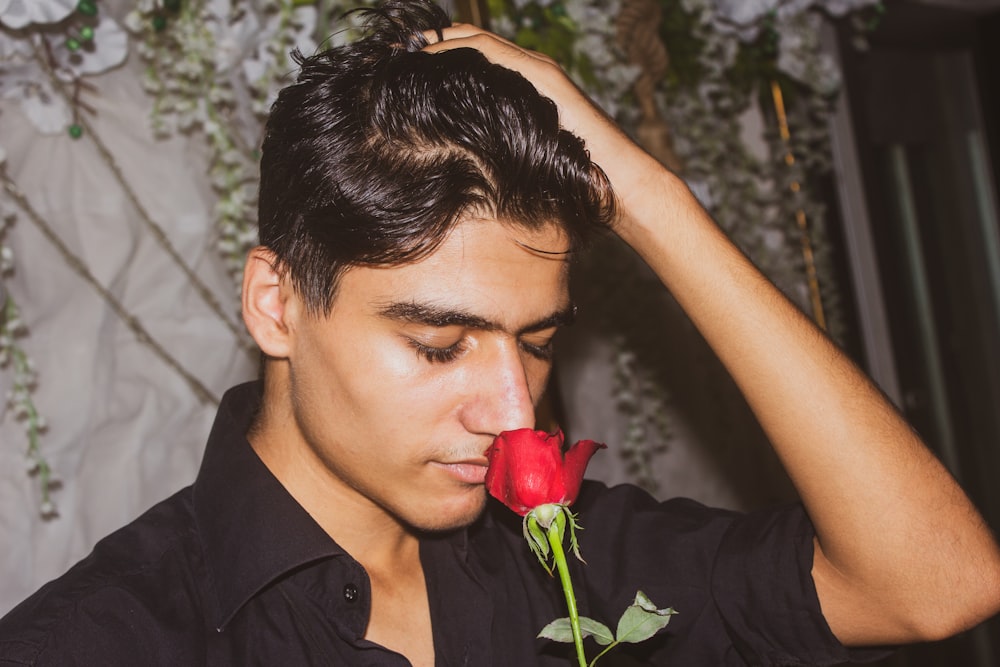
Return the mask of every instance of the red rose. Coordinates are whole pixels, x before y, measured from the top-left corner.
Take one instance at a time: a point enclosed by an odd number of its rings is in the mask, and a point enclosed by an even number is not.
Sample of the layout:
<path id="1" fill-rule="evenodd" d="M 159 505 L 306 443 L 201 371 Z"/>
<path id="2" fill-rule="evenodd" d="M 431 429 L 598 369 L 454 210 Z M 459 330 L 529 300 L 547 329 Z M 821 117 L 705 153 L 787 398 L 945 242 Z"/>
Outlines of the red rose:
<path id="1" fill-rule="evenodd" d="M 552 503 L 568 506 L 574 502 L 579 491 L 587 464 L 596 451 L 607 446 L 591 440 L 578 441 L 564 453 L 562 432 L 558 430 L 555 434 L 525 428 L 504 432 L 497 436 L 486 455 L 490 464 L 484 480 L 489 493 L 522 517 L 538 506 Z"/>
<path id="2" fill-rule="evenodd" d="M 606 445 L 589 440 L 579 441 L 563 453 L 563 432 L 551 434 L 526 428 L 500 433 L 486 453 L 489 464 L 485 479 L 486 490 L 510 509 L 523 517 L 523 534 L 531 551 L 550 576 L 557 572 L 566 600 L 568 617 L 557 619 L 545 626 L 537 636 L 561 642 L 573 642 L 580 667 L 592 665 L 616 644 L 643 641 L 665 627 L 675 612 L 672 608 L 658 609 L 641 590 L 636 594 L 635 603 L 626 610 L 619 621 L 615 632 L 601 622 L 579 615 L 564 546 L 567 537 L 573 553 L 582 561 L 575 532 L 580 526 L 569 507 L 576 499 L 587 464 L 594 453 Z M 584 636 L 593 636 L 604 649 L 588 663 L 583 643 Z"/>

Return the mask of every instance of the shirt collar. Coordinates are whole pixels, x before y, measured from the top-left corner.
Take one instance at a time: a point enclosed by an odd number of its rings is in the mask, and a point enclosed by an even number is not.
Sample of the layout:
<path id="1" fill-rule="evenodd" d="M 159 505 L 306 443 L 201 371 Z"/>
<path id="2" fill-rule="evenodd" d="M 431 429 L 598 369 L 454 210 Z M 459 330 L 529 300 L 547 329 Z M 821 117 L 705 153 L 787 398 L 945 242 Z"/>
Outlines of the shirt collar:
<path id="1" fill-rule="evenodd" d="M 202 465 L 193 488 L 194 514 L 198 532 L 202 541 L 209 578 L 216 597 L 210 620 L 221 631 L 240 608 L 265 586 L 292 570 L 318 560 L 346 554 L 293 498 L 257 456 L 246 437 L 261 400 L 262 383 L 254 382 L 233 387 L 224 395 L 211 431 Z"/>

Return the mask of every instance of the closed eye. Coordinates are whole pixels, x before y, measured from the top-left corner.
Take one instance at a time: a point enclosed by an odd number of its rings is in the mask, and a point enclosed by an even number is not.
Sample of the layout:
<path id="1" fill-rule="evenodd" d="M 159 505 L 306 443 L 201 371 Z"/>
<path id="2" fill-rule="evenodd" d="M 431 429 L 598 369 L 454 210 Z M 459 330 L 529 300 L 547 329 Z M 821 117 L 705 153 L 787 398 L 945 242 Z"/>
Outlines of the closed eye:
<path id="1" fill-rule="evenodd" d="M 541 346 L 523 342 L 520 344 L 521 348 L 534 357 L 543 361 L 551 361 L 553 357 L 553 346 L 551 342 L 545 345 Z"/>
<path id="2" fill-rule="evenodd" d="M 409 345 L 414 348 L 418 355 L 432 363 L 446 363 L 455 360 L 467 347 L 466 339 L 464 338 L 449 346 L 445 347 L 436 347 L 427 345 L 411 338 L 406 338 Z"/>
<path id="3" fill-rule="evenodd" d="M 544 340 L 536 340 L 520 339 L 518 343 L 521 349 L 537 359 L 544 361 L 551 361 L 553 357 L 554 349 L 553 339 L 550 337 Z"/>

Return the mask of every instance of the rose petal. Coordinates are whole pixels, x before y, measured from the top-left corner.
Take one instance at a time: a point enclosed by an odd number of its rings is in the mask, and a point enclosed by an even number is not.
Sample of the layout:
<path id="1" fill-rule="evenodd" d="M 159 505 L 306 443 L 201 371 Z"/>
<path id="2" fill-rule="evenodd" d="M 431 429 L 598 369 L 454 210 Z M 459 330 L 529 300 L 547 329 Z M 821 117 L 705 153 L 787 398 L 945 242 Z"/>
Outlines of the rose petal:
<path id="1" fill-rule="evenodd" d="M 564 489 L 561 473 L 562 463 L 561 451 L 562 433 L 551 434 L 526 428 L 500 433 L 487 453 L 489 461 L 486 482 L 488 491 L 511 509 L 522 516 L 535 507 L 552 501 L 553 497 L 562 496 Z"/>
<path id="2" fill-rule="evenodd" d="M 573 444 L 564 456 L 563 475 L 565 490 L 565 497 L 562 502 L 567 505 L 571 505 L 576 499 L 589 461 L 599 449 L 607 448 L 605 444 L 596 442 L 592 440 L 581 440 Z"/>

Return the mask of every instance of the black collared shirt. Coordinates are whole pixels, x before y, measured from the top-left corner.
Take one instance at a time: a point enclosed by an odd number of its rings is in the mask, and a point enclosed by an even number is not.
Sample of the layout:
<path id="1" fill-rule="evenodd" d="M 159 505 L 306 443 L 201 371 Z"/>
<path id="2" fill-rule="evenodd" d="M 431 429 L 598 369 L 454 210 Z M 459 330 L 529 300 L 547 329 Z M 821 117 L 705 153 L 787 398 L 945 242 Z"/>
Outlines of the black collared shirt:
<path id="1" fill-rule="evenodd" d="M 397 666 L 409 664 L 405 658 L 363 638 L 372 601 L 367 572 L 311 519 L 258 458 L 244 437 L 260 399 L 260 385 L 247 384 L 229 391 L 220 406 L 197 481 L 98 543 L 91 555 L 0 619 L 0 665 L 332 665 Z M 644 644 L 616 648 L 601 664 L 610 666 L 626 653 L 639 663 L 670 665 L 817 665 L 841 663 L 852 656 L 833 638 L 821 614 L 811 576 L 812 529 L 801 507 L 748 515 L 709 509 L 686 499 L 658 503 L 632 486 L 608 488 L 588 481 L 576 505 L 584 530 L 578 534 L 587 565 L 573 563 L 580 612 L 612 626 L 640 588 L 659 606 L 678 609 L 665 632 Z M 492 500 L 486 514 L 469 529 L 421 540 L 421 556 L 429 596 L 437 665 L 479 666 L 573 665 L 571 646 L 534 639 L 544 624 L 566 614 L 558 583 L 546 575 L 522 539 L 519 517 Z"/>

